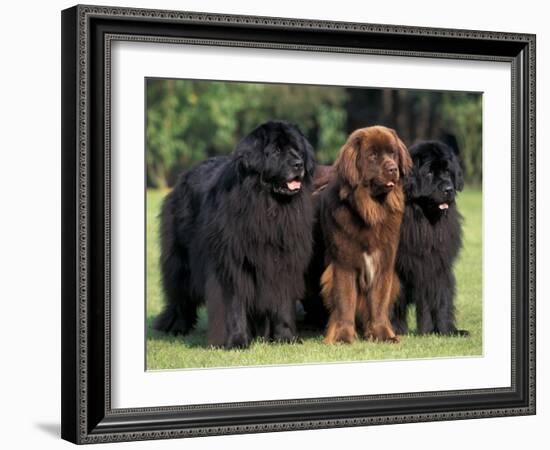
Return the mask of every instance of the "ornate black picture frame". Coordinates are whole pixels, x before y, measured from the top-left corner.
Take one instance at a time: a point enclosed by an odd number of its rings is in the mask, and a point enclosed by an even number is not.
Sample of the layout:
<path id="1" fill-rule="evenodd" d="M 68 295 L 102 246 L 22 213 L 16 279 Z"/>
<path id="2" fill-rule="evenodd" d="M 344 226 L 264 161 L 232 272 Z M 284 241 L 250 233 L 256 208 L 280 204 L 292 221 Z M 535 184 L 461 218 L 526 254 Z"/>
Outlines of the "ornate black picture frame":
<path id="1" fill-rule="evenodd" d="M 89 6 L 76 6 L 62 12 L 62 438 L 79 444 L 90 443 L 322 428 L 535 414 L 535 35 L 289 19 Z M 354 53 L 510 62 L 512 67 L 512 212 L 512 295 L 511 386 L 503 388 L 324 398 L 130 409 L 111 408 L 110 297 L 110 55 L 111 43 L 116 40 L 282 49 L 323 52 Z"/>

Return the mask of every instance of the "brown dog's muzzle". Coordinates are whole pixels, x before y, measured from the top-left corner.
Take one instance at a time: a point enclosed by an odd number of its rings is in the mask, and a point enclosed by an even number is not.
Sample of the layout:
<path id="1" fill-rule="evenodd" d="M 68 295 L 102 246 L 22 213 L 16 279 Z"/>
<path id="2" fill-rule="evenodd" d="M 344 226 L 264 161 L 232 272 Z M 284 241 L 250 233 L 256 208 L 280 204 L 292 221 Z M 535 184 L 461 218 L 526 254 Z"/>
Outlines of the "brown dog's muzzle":
<path id="1" fill-rule="evenodd" d="M 388 160 L 384 162 L 383 167 L 384 174 L 385 178 L 390 180 L 394 182 L 398 181 L 399 177 L 398 168 L 397 164 L 392 160 Z"/>

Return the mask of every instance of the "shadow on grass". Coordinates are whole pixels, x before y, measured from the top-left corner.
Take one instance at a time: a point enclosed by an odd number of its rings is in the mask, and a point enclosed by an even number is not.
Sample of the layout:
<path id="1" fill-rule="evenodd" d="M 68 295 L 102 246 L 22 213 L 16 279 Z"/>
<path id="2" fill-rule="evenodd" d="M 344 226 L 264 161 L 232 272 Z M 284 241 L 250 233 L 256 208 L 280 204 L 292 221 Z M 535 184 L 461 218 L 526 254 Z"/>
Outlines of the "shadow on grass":
<path id="1" fill-rule="evenodd" d="M 152 341 L 161 342 L 167 344 L 183 344 L 186 348 L 193 349 L 202 349 L 207 350 L 213 348 L 208 345 L 207 338 L 207 316 L 205 307 L 200 307 L 198 313 L 198 317 L 197 324 L 190 333 L 184 336 L 164 333 L 153 329 L 154 316 L 147 317 L 147 341 Z M 414 308 L 410 309 L 408 322 L 412 325 L 408 334 L 402 337 L 420 338 L 422 340 L 429 340 L 435 338 L 442 338 L 449 342 L 471 338 L 471 336 L 462 336 L 458 335 L 448 336 L 433 334 L 422 335 L 418 333 L 415 325 L 416 321 L 414 317 Z M 298 323 L 298 339 L 294 344 L 301 344 L 306 342 L 304 341 L 322 340 L 324 333 L 323 329 L 316 328 L 306 324 L 299 320 Z M 258 338 L 253 341 L 255 343 L 267 343 L 263 338 Z M 274 341 L 269 343 L 276 344 Z"/>
<path id="2" fill-rule="evenodd" d="M 197 324 L 190 333 L 184 336 L 180 335 L 169 334 L 158 331 L 153 328 L 153 322 L 157 316 L 147 316 L 147 340 L 153 339 L 157 341 L 168 343 L 182 343 L 189 348 L 202 348 L 206 349 L 210 348 L 207 342 L 207 317 L 205 307 L 200 307 L 198 313 L 198 317 Z M 322 338 L 323 334 L 323 330 L 305 325 L 299 322 L 298 325 L 299 330 L 298 337 L 298 341 L 318 338 Z M 260 338 L 258 341 L 262 341 Z"/>
<path id="3" fill-rule="evenodd" d="M 177 342 L 185 344 L 188 348 L 208 348 L 207 339 L 207 325 L 206 312 L 204 308 L 200 308 L 198 312 L 198 317 L 197 324 L 190 333 L 184 336 L 165 333 L 158 331 L 153 328 L 153 323 L 156 316 L 147 316 L 147 340 L 152 339 L 163 342 L 169 343 L 173 343 Z"/>

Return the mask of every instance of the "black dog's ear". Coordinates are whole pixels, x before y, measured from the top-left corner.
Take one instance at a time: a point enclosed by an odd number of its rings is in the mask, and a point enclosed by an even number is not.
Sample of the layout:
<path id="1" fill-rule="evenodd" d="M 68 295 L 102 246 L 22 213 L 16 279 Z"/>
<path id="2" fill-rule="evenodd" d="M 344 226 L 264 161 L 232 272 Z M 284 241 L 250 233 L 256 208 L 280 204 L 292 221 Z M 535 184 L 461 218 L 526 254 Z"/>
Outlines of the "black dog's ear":
<path id="1" fill-rule="evenodd" d="M 413 166 L 409 175 L 405 176 L 403 186 L 404 192 L 406 197 L 412 199 L 420 197 L 420 188 L 419 183 L 418 168 L 417 164 L 413 164 Z"/>
<path id="2" fill-rule="evenodd" d="M 446 133 L 444 134 L 443 143 L 450 149 L 454 155 L 452 158 L 451 169 L 453 173 L 454 184 L 457 191 L 462 191 L 464 187 L 464 183 L 463 168 L 462 162 L 460 158 L 460 152 L 457 139 L 453 134 Z"/>
<path id="3" fill-rule="evenodd" d="M 458 141 L 455 135 L 447 132 L 443 132 L 441 136 L 440 141 L 447 145 L 449 147 L 450 147 L 454 154 L 458 157 L 460 156 L 460 149 L 458 143 Z"/>
<path id="4" fill-rule="evenodd" d="M 304 157 L 304 164 L 307 175 L 309 179 L 313 179 L 314 174 L 316 165 L 316 162 L 314 154 L 314 150 L 312 146 L 305 136 L 301 133 Z"/>
<path id="5" fill-rule="evenodd" d="M 420 198 L 429 194 L 427 187 L 431 184 L 432 180 L 429 173 L 429 164 L 420 165 L 418 160 L 413 159 L 412 169 L 409 175 L 405 177 L 404 187 L 404 191 L 407 198 L 412 199 Z"/>
<path id="6" fill-rule="evenodd" d="M 462 191 L 464 187 L 464 179 L 462 165 L 458 158 L 455 159 L 453 166 L 453 172 L 455 188 L 458 191 Z"/>
<path id="7" fill-rule="evenodd" d="M 263 150 L 267 144 L 267 136 L 263 126 L 259 126 L 241 140 L 237 145 L 234 154 L 234 156 L 241 170 L 246 173 L 252 172 L 257 173 L 261 173 L 263 168 L 264 154 Z"/>

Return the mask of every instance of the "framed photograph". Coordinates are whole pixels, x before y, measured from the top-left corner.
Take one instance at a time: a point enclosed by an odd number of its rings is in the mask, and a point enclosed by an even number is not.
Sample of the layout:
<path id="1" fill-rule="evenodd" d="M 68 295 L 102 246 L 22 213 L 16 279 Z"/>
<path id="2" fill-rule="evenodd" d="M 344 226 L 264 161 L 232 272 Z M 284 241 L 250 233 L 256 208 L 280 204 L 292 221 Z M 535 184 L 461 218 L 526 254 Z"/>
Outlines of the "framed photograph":
<path id="1" fill-rule="evenodd" d="M 535 35 L 91 6 L 76 6 L 62 12 L 62 437 L 77 444 L 535 414 Z"/>

